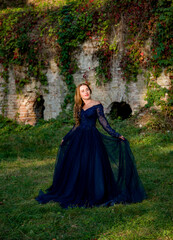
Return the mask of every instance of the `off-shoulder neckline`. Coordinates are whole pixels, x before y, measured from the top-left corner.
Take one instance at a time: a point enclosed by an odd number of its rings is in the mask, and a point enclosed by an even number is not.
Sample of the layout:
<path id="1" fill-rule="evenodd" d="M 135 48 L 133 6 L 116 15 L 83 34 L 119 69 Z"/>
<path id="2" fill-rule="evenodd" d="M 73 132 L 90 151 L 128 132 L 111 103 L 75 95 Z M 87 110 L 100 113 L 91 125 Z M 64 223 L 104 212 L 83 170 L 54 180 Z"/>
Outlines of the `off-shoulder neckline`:
<path id="1" fill-rule="evenodd" d="M 82 107 L 82 109 L 84 112 L 87 111 L 87 110 L 99 105 L 103 105 L 100 103 L 98 104 L 96 104 L 84 110 Z"/>

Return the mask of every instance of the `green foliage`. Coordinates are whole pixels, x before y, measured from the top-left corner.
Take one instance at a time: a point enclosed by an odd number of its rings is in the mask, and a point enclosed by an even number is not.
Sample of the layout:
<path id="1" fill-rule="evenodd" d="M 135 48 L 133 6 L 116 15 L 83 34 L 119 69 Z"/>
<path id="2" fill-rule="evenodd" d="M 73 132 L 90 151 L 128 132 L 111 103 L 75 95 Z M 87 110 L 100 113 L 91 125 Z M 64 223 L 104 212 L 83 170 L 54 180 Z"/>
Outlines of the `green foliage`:
<path id="1" fill-rule="evenodd" d="M 155 82 L 153 81 L 152 83 L 151 81 L 147 91 L 147 98 L 148 104 L 147 102 L 146 107 L 150 107 L 154 105 L 155 104 L 157 105 L 155 106 L 164 105 L 166 104 L 164 100 L 161 98 L 164 98 L 166 93 L 168 93 L 168 90 L 165 88 L 163 88 Z"/>
<path id="2" fill-rule="evenodd" d="M 26 3 L 26 0 L 16 0 L 18 1 L 10 0 L 0 0 L 0 11 L 2 9 L 11 8 L 15 8 L 24 7 Z"/>
<path id="3" fill-rule="evenodd" d="M 17 121 L 9 119 L 10 118 L 4 117 L 1 115 L 0 116 L 0 135 L 6 136 L 12 133 L 17 133 L 22 132 L 24 131 L 32 128 L 32 126 L 28 124 L 26 125 L 22 124 L 18 124 Z"/>
<path id="4" fill-rule="evenodd" d="M 118 240 L 147 239 L 168 239 L 172 239 L 172 218 L 173 214 L 172 207 L 172 180 L 173 136 L 171 132 L 164 132 L 136 128 L 131 121 L 112 121 L 111 126 L 125 136 L 129 141 L 135 157 L 138 171 L 149 198 L 141 203 L 124 205 L 118 204 L 108 208 L 103 207 L 86 209 L 82 208 L 68 209 L 62 209 L 58 203 L 39 204 L 34 200 L 40 189 L 44 190 L 48 188 L 52 182 L 54 168 L 56 155 L 63 136 L 71 129 L 72 125 L 71 119 L 72 113 L 67 114 L 63 111 L 61 118 L 40 122 L 34 127 L 26 125 L 19 125 L 13 121 L 6 119 L 0 117 L 0 179 L 1 183 L 0 188 L 1 195 L 0 196 L 1 211 L 0 226 L 0 238 L 4 240 L 25 239 L 43 239 L 41 240 L 51 239 L 78 240 L 76 239 L 89 240 L 93 239 L 106 240 L 116 239 Z M 61 119 L 66 120 L 65 124 Z"/>
<path id="5" fill-rule="evenodd" d="M 158 131 L 163 131 L 167 130 L 168 132 L 172 130 L 171 129 L 173 130 L 173 128 L 171 118 L 170 118 L 167 116 L 162 112 L 155 112 L 157 113 L 153 113 L 149 120 L 146 124 L 145 126 L 148 130 L 153 131 L 153 130 Z"/>
<path id="6" fill-rule="evenodd" d="M 98 42 L 98 50 L 96 54 L 100 65 L 95 69 L 97 77 L 97 84 L 106 83 L 112 79 L 111 68 L 110 69 L 112 59 L 117 56 L 119 49 L 116 38 L 110 43 L 112 29 L 117 30 L 122 21 L 126 29 L 125 38 L 122 43 L 125 49 L 121 56 L 121 68 L 123 72 L 123 79 L 127 81 L 137 81 L 137 76 L 144 71 L 152 71 L 155 77 L 158 77 L 163 68 L 172 71 L 173 60 L 173 52 L 172 41 L 173 31 L 172 27 L 173 17 L 172 13 L 173 7 L 170 0 L 147 0 L 135 1 L 129 0 L 117 1 L 107 0 L 103 1 L 99 0 L 89 0 L 83 1 L 79 0 L 61 1 L 45 1 L 37 0 L 33 6 L 26 6 L 22 8 L 5 9 L 0 12 L 0 61 L 7 69 L 9 64 L 24 65 L 27 67 L 27 73 L 25 79 L 16 79 L 17 88 L 19 92 L 32 76 L 44 85 L 47 85 L 47 80 L 43 70 L 48 67 L 48 60 L 47 56 L 43 54 L 42 49 L 45 43 L 48 43 L 57 50 L 57 55 L 55 58 L 67 85 L 68 91 L 64 103 L 64 107 L 73 102 L 75 87 L 73 75 L 77 70 L 77 65 L 74 59 L 74 53 L 85 40 L 93 40 Z M 149 52 L 145 51 L 145 42 L 148 38 L 151 40 L 150 48 Z M 8 71 L 3 71 L 3 77 L 7 82 L 8 76 Z M 83 80 L 87 80 L 87 76 L 84 73 Z M 21 0 L 20 4 L 24 4 Z"/>
<path id="7" fill-rule="evenodd" d="M 75 73 L 76 69 L 73 62 L 74 61 L 71 54 L 79 45 L 81 43 L 86 39 L 86 31 L 90 31 L 92 27 L 92 14 L 90 15 L 79 12 L 77 3 L 74 2 L 70 4 L 65 6 L 64 6 L 59 10 L 58 15 L 59 24 L 58 37 L 58 43 L 61 48 L 60 61 L 61 74 L 63 74 L 68 88 L 68 93 L 65 98 L 64 103 L 64 107 L 69 103 L 73 103 L 74 101 L 74 94 L 76 86 L 75 86 L 73 78 L 73 74 Z"/>
<path id="8" fill-rule="evenodd" d="M 13 10 L 10 9 L 2 12 L 0 16 L 0 30 L 1 34 L 0 41 L 0 61 L 3 65 L 7 66 L 9 64 L 24 65 L 28 68 L 27 76 L 34 76 L 38 80 L 45 84 L 46 80 L 41 71 L 40 62 L 38 53 L 39 47 L 38 48 L 39 42 L 31 38 L 30 32 L 34 27 L 37 23 L 38 19 L 38 12 L 32 8 L 28 8 L 22 9 L 18 8 Z M 17 89 L 19 90 L 23 87 L 25 83 L 28 83 L 29 79 L 16 79 Z"/>
<path id="9" fill-rule="evenodd" d="M 113 52 L 112 50 L 106 49 L 106 51 L 103 47 L 102 49 L 99 49 L 101 50 L 97 52 L 97 56 L 99 60 L 99 66 L 97 67 L 96 68 L 97 79 L 97 83 L 99 86 L 102 82 L 105 83 L 111 80 L 112 77 L 111 72 L 111 59 Z"/>
<path id="10" fill-rule="evenodd" d="M 158 7 L 156 11 L 156 16 L 158 17 L 158 21 L 156 25 L 156 30 L 155 35 L 153 41 L 154 48 L 153 61 L 159 67 L 165 68 L 165 67 L 169 68 L 173 66 L 173 47 L 172 43 L 173 31 L 173 24 L 172 26 L 173 20 L 173 13 L 172 15 L 173 10 L 173 6 L 170 1 L 166 0 L 162 1 L 159 1 Z"/>

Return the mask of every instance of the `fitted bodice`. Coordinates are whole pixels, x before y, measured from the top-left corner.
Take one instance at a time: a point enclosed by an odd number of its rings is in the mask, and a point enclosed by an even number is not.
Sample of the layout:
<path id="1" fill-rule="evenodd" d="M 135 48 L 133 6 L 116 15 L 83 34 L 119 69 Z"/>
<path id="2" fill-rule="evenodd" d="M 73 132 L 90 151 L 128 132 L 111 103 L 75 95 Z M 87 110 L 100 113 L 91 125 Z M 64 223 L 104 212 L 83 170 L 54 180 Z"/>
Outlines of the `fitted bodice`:
<path id="1" fill-rule="evenodd" d="M 107 206 L 113 205 L 116 203 L 122 203 L 139 202 L 146 198 L 146 194 L 138 176 L 135 166 L 134 158 L 129 146 L 128 141 L 123 141 L 117 137 L 121 135 L 115 132 L 110 126 L 105 117 L 102 104 L 98 104 L 80 112 L 80 125 L 72 128 L 63 139 L 58 151 L 52 185 L 46 190 L 46 193 L 40 190 L 38 197 L 35 199 L 40 203 L 46 203 L 50 201 L 59 202 L 62 207 L 66 208 L 75 206 L 80 207 Z M 95 125 L 97 119 L 102 126 L 112 137 L 106 136 L 98 131 Z"/>
<path id="2" fill-rule="evenodd" d="M 115 130 L 111 128 L 104 114 L 103 106 L 100 102 L 100 104 L 95 105 L 85 110 L 82 109 L 80 113 L 80 125 L 76 127 L 75 124 L 73 127 L 67 134 L 64 138 L 64 140 L 68 138 L 69 135 L 73 134 L 74 131 L 82 129 L 86 129 L 87 130 L 92 128 L 95 127 L 97 119 L 104 129 L 106 131 L 113 137 L 117 137 L 117 138 L 121 136 L 118 132 L 115 132 Z"/>
<path id="3" fill-rule="evenodd" d="M 85 110 L 82 109 L 80 115 L 81 120 L 80 121 L 80 126 L 81 128 L 85 128 L 86 126 L 86 128 L 93 127 L 96 125 L 97 115 L 96 109 L 98 105 L 95 105 Z"/>

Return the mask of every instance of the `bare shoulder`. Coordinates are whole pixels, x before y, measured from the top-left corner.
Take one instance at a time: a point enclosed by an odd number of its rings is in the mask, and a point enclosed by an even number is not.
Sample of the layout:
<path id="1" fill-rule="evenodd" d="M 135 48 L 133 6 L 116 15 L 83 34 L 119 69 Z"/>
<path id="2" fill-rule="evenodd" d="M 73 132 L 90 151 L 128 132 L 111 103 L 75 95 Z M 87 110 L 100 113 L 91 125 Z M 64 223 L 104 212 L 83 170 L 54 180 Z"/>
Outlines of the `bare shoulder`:
<path id="1" fill-rule="evenodd" d="M 95 105 L 101 104 L 101 102 L 96 100 L 92 100 L 92 104 Z"/>

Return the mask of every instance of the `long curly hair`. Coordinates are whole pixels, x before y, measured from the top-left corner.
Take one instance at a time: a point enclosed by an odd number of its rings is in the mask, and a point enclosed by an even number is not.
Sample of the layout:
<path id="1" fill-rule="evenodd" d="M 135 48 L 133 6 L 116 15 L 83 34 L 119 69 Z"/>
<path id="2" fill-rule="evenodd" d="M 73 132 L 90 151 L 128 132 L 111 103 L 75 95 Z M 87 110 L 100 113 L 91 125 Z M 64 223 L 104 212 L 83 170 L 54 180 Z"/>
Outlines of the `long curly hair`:
<path id="1" fill-rule="evenodd" d="M 74 98 L 75 102 L 73 112 L 74 114 L 75 126 L 79 126 L 80 124 L 80 117 L 82 108 L 84 105 L 84 103 L 81 97 L 80 92 L 80 87 L 84 85 L 86 85 L 89 89 L 91 94 L 92 92 L 92 91 L 88 83 L 82 83 L 78 85 L 76 89 Z"/>

